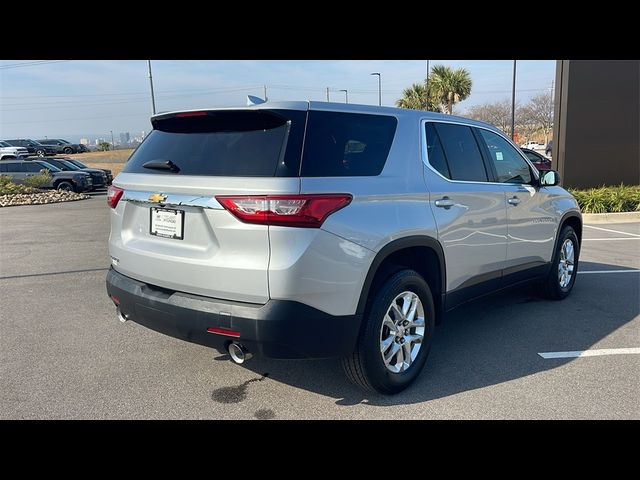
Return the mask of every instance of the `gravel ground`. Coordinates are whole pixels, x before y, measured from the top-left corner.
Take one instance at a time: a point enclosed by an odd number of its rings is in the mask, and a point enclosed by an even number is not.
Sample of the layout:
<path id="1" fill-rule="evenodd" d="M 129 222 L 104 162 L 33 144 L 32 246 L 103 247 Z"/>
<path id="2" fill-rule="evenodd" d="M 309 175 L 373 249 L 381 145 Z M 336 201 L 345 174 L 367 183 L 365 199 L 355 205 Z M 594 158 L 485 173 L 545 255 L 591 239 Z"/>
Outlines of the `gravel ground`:
<path id="1" fill-rule="evenodd" d="M 0 207 L 27 205 L 37 205 L 64 202 L 74 201 L 87 199 L 92 197 L 86 194 L 57 190 L 50 190 L 31 194 L 22 194 L 0 195 Z"/>

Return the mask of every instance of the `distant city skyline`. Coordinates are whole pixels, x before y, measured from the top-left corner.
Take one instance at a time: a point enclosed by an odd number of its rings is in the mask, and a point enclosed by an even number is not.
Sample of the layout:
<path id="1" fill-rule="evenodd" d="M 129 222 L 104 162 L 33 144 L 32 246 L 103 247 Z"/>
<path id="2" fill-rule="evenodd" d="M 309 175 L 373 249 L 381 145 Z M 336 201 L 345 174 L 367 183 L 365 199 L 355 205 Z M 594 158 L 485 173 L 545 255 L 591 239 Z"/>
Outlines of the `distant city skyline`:
<path id="1" fill-rule="evenodd" d="M 81 138 L 93 139 L 100 136 L 110 142 L 112 130 L 117 141 L 121 132 L 150 131 L 151 100 L 146 60 L 68 61 L 43 61 L 21 66 L 26 60 L 0 60 L 0 138 L 21 137 L 28 138 L 61 137 L 76 142 Z M 426 60 L 387 60 L 233 61 L 161 61 L 152 61 L 157 112 L 188 108 L 245 105 L 247 95 L 264 96 L 265 86 L 269 100 L 313 100 L 326 101 L 326 90 L 328 86 L 331 101 L 344 102 L 344 89 L 348 90 L 349 103 L 378 104 L 377 78 L 371 72 L 380 72 L 382 76 L 382 105 L 393 106 L 405 87 L 423 80 L 426 74 Z M 468 68 L 474 83 L 469 99 L 455 106 L 454 113 L 462 114 L 472 105 L 510 98 L 513 62 L 509 60 L 430 60 L 430 65 L 443 64 L 456 68 Z M 519 60 L 516 90 L 518 103 L 524 103 L 532 96 L 551 89 L 555 74 L 555 60 Z"/>

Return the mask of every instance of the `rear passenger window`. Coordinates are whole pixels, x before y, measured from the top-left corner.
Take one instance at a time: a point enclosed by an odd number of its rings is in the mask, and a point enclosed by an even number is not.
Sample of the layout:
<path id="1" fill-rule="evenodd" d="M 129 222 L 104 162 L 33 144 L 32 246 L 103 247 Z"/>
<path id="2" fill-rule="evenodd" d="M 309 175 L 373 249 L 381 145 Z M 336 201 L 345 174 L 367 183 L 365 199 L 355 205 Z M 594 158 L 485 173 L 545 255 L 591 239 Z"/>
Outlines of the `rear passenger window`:
<path id="1" fill-rule="evenodd" d="M 396 131 L 397 122 L 396 117 L 376 115 L 331 112 L 311 111 L 308 118 L 301 172 L 302 177 L 347 176 L 372 176 L 379 175 L 383 169 Z"/>
<path id="2" fill-rule="evenodd" d="M 497 172 L 497 181 L 501 183 L 507 183 L 526 184 L 531 183 L 532 179 L 531 172 L 527 163 L 520 155 L 513 146 L 500 136 L 487 130 L 479 129 L 482 137 L 487 145 L 491 160 Z"/>
<path id="3" fill-rule="evenodd" d="M 427 122 L 425 127 L 426 131 L 427 157 L 429 164 L 442 175 L 447 178 L 451 178 L 450 173 L 441 143 L 438 137 L 434 125 Z"/>
<path id="4" fill-rule="evenodd" d="M 434 123 L 437 132 L 445 153 L 452 180 L 488 182 L 488 178 L 479 148 L 470 128 L 466 126 L 443 123 Z"/>
<path id="5" fill-rule="evenodd" d="M 24 165 L 23 163 L 24 169 L 24 171 L 32 173 L 39 173 L 44 167 L 42 166 L 38 163 L 25 163 Z"/>
<path id="6" fill-rule="evenodd" d="M 0 163 L 0 168 L 1 168 L 0 172 L 8 172 L 12 173 L 19 172 L 23 172 L 24 170 L 21 166 L 21 164 L 17 162 L 8 162 L 6 163 Z"/>

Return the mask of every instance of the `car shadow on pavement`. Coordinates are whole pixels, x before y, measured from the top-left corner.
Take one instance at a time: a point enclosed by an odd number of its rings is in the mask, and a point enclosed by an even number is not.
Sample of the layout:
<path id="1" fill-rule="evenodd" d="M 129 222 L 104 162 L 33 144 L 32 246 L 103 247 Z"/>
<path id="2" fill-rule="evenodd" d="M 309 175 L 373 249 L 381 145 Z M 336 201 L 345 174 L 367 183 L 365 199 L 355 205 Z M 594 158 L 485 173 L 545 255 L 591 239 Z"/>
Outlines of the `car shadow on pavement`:
<path id="1" fill-rule="evenodd" d="M 562 301 L 548 301 L 538 296 L 536 284 L 512 288 L 463 305 L 451 312 L 437 328 L 429 357 L 425 369 L 413 385 L 394 397 L 367 393 L 352 385 L 342 373 L 339 360 L 309 360 L 289 361 L 255 358 L 242 366 L 260 375 L 268 374 L 271 379 L 336 399 L 338 405 L 367 404 L 381 406 L 416 403 L 448 396 L 509 381 L 559 367 L 575 359 L 543 359 L 538 352 L 584 350 L 590 347 L 640 314 L 640 275 L 596 275 L 579 275 L 571 296 Z M 616 270 L 630 268 L 591 262 L 580 262 L 581 271 Z"/>

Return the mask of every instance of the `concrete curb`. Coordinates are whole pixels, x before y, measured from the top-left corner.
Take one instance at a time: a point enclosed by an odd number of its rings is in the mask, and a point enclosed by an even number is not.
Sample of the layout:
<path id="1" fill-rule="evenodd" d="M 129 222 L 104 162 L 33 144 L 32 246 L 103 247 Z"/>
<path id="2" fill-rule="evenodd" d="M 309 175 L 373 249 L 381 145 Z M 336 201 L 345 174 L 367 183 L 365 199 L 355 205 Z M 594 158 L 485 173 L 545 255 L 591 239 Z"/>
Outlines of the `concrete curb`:
<path id="1" fill-rule="evenodd" d="M 591 214 L 583 214 L 583 223 L 587 224 L 600 223 L 617 223 L 640 222 L 640 212 L 623 212 L 619 213 L 613 213 Z"/>

